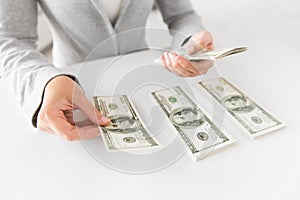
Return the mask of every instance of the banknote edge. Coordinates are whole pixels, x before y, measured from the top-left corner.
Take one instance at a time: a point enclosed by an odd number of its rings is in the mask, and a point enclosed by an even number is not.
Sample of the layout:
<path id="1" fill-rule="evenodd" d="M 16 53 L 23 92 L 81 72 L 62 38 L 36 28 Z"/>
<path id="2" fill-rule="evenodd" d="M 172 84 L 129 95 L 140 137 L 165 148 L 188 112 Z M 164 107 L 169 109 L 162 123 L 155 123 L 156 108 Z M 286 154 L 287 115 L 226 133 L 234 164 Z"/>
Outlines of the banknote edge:
<path id="1" fill-rule="evenodd" d="M 189 99 L 192 103 L 194 105 L 200 109 L 209 121 L 215 125 L 228 139 L 228 140 L 222 143 L 220 143 L 216 144 L 196 153 L 192 153 L 192 152 L 185 142 L 183 137 L 179 130 L 170 122 L 171 123 L 170 125 L 180 136 L 183 141 L 182 141 L 186 147 L 187 146 L 189 153 L 194 159 L 195 161 L 202 160 L 207 157 L 216 152 L 218 152 L 219 149 L 222 149 L 228 146 L 234 146 L 236 142 L 236 139 L 223 127 L 221 127 L 212 120 L 212 116 L 208 114 L 206 110 L 203 107 L 191 100 L 189 96 L 184 92 L 180 86 L 174 86 L 169 88 L 179 88 Z M 201 153 L 209 149 L 211 149 L 213 150 L 208 153 L 208 156 L 204 156 L 203 158 L 197 158 L 196 154 L 197 155 L 203 154 Z M 163 90 L 159 90 L 151 92 L 151 93 L 157 104 L 159 104 L 157 100 L 157 96 L 155 93 L 166 90 L 167 89 L 161 89 Z M 166 111 L 164 107 L 162 107 L 159 105 L 164 113 L 166 118 L 169 118 L 168 112 Z"/>
<path id="2" fill-rule="evenodd" d="M 136 108 L 133 103 L 128 99 L 127 95 L 117 95 L 113 97 L 122 97 L 126 100 L 126 104 L 130 103 L 129 104 L 132 108 L 132 110 L 131 111 L 136 115 L 137 119 L 141 122 L 142 128 L 152 139 L 156 144 L 157 145 L 153 145 L 145 147 L 139 147 L 133 148 L 135 147 L 127 148 L 120 148 L 122 149 L 114 148 L 110 148 L 106 141 L 105 137 L 106 137 L 109 135 L 106 130 L 99 126 L 98 127 L 100 131 L 101 132 L 102 132 L 101 136 L 106 150 L 108 151 L 106 152 L 110 152 L 129 151 L 140 151 L 144 149 L 152 148 L 156 148 L 161 147 L 161 144 L 151 135 L 149 131 L 145 126 L 143 122 L 140 117 L 136 111 Z M 100 106 L 98 103 L 97 98 L 106 97 L 112 97 L 110 96 L 93 96 L 92 98 L 96 108 L 100 111 Z"/>
<path id="3" fill-rule="evenodd" d="M 227 80 L 227 79 L 222 76 L 220 77 L 211 79 L 197 82 L 197 87 L 203 90 L 204 90 L 207 98 L 212 97 L 213 97 L 214 100 L 219 103 L 219 105 L 222 109 L 226 110 L 226 115 L 230 116 L 231 120 L 236 122 L 233 123 L 238 126 L 241 130 L 242 129 L 245 134 L 252 139 L 254 139 L 259 138 L 263 136 L 277 131 L 286 127 L 287 127 L 286 123 L 277 117 L 275 117 L 275 115 L 267 109 L 259 104 L 254 100 L 249 95 L 239 88 L 238 88 L 233 84 Z M 207 88 L 202 85 L 201 83 L 203 82 L 216 80 L 218 79 L 222 79 L 239 92 L 243 94 L 246 94 L 247 99 L 248 98 L 257 105 L 258 105 L 259 108 L 265 111 L 274 118 L 281 123 L 278 123 L 280 124 L 268 128 L 256 133 L 257 134 L 251 134 L 244 126 L 240 124 L 236 118 L 227 110 L 223 107 L 221 103 L 215 95 L 210 93 Z"/>

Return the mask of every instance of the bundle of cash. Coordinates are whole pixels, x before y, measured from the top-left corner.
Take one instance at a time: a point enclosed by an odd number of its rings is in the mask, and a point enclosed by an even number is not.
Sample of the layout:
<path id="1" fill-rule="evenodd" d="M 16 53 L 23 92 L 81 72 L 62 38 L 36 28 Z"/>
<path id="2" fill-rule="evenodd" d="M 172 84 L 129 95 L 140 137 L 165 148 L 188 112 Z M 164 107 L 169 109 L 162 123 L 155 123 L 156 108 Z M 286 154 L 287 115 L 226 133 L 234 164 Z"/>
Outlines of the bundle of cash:
<path id="1" fill-rule="evenodd" d="M 153 92 L 152 94 L 159 105 L 167 116 L 170 121 L 181 136 L 185 144 L 186 144 L 194 158 L 197 160 L 203 159 L 205 157 L 210 153 L 223 147 L 225 147 L 234 143 L 234 139 L 216 126 L 206 114 L 204 114 L 203 109 L 200 109 L 185 93 L 180 87 L 176 87 Z"/>
<path id="2" fill-rule="evenodd" d="M 208 51 L 201 50 L 195 53 L 196 54 L 189 55 L 184 47 L 183 47 L 173 52 L 181 56 L 182 56 L 191 61 L 210 60 L 215 60 L 219 59 L 235 54 L 243 52 L 247 50 L 247 47 L 238 47 L 222 49 L 219 49 Z M 161 59 L 159 58 L 155 60 L 155 63 L 160 64 L 162 63 Z"/>
<path id="3" fill-rule="evenodd" d="M 275 117 L 271 114 L 267 110 L 260 106 L 238 89 L 222 77 L 216 79 L 200 82 L 199 85 L 203 88 L 209 93 L 218 101 L 222 104 L 222 105 L 237 122 L 237 123 L 243 127 L 251 138 L 254 138 L 279 129 L 285 127 L 284 123 Z"/>
<path id="4" fill-rule="evenodd" d="M 97 109 L 106 117 L 110 118 L 111 122 L 110 124 L 104 127 L 101 127 L 103 133 L 102 136 L 105 144 L 108 150 L 120 150 L 142 148 L 146 148 L 151 147 L 158 146 L 158 144 L 148 133 L 145 129 L 133 108 L 127 97 L 124 95 L 122 96 L 103 96 L 101 97 L 97 96 L 93 97 L 94 103 Z"/>

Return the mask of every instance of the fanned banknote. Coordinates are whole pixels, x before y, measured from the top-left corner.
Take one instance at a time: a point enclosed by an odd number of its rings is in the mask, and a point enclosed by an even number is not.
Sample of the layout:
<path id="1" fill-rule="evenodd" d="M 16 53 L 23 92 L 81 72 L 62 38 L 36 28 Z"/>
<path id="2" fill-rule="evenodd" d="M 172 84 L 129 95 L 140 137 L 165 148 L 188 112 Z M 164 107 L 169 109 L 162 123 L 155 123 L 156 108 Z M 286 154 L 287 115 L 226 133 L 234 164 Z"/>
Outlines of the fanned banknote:
<path id="1" fill-rule="evenodd" d="M 186 58 L 187 59 L 191 61 L 210 60 L 215 60 L 219 59 L 235 54 L 243 52 L 247 50 L 247 47 L 238 47 L 222 49 L 219 49 L 208 51 L 201 50 L 192 55 L 189 55 L 184 47 L 180 48 L 180 49 L 173 51 L 177 54 Z M 155 63 L 160 64 L 162 63 L 161 59 L 159 58 L 155 60 Z"/>
<path id="2" fill-rule="evenodd" d="M 242 92 L 222 77 L 216 79 L 205 81 L 200 82 L 199 85 L 203 88 L 219 102 L 222 104 L 222 105 L 229 113 L 247 132 L 253 139 L 257 137 L 268 133 L 284 127 L 285 126 L 283 122 L 276 118 L 265 109 L 256 103 Z"/>
<path id="3" fill-rule="evenodd" d="M 188 147 L 191 153 L 196 160 L 201 159 L 205 157 L 211 152 L 219 149 L 225 147 L 234 143 L 234 139 L 216 126 L 206 114 L 190 99 L 180 87 L 176 87 L 157 91 L 152 93 L 155 99 L 169 119 L 170 121 L 181 136 L 183 140 Z"/>
<path id="4" fill-rule="evenodd" d="M 137 148 L 147 148 L 151 147 L 158 146 L 158 143 L 150 135 L 145 129 L 128 99 L 125 95 L 121 96 L 100 96 L 93 97 L 94 103 L 97 109 L 105 116 L 111 119 L 111 123 L 107 126 L 101 128 L 103 132 L 102 136 L 108 150 L 134 149 Z"/>

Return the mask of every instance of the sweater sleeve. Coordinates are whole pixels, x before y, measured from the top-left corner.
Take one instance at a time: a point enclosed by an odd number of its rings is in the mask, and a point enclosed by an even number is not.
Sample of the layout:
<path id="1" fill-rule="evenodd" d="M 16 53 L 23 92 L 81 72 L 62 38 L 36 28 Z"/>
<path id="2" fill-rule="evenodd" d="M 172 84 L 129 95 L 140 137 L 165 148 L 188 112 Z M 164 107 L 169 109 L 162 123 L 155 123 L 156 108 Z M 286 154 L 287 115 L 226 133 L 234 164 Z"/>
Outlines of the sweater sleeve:
<path id="1" fill-rule="evenodd" d="M 192 7 L 190 0 L 156 0 L 157 3 L 162 15 L 164 21 L 168 26 L 170 32 L 173 36 L 172 45 L 171 43 L 172 50 L 180 47 L 186 39 L 195 33 L 205 30 L 204 26 L 202 24 L 201 18 L 196 14 Z"/>
<path id="2" fill-rule="evenodd" d="M 51 64 L 47 60 L 40 52 L 36 50 L 37 32 L 37 0 L 0 0 L 0 76 L 4 81 L 13 91 L 21 108 L 29 120 L 32 121 L 33 125 L 36 125 L 36 119 L 37 113 L 42 101 L 44 88 L 49 81 L 56 76 L 63 75 L 60 71 Z"/>

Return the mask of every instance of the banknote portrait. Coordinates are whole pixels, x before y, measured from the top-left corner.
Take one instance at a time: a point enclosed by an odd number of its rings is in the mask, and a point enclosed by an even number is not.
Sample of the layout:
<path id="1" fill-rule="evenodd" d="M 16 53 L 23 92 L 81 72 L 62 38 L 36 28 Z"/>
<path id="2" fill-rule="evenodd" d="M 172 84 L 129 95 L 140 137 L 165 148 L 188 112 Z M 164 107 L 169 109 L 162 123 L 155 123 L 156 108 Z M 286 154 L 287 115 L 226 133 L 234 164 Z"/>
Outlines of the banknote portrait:
<path id="1" fill-rule="evenodd" d="M 202 108 L 195 104 L 185 91 L 179 86 L 168 88 L 153 92 L 152 94 L 154 98 L 168 117 L 173 126 L 177 131 L 190 151 L 190 152 L 196 160 L 203 159 L 209 152 L 217 150 L 230 145 L 234 143 L 234 139 L 222 130 L 223 129 L 218 128 Z"/>
<path id="2" fill-rule="evenodd" d="M 184 108 L 180 108 L 176 109 L 170 114 L 170 118 L 174 125 L 183 127 L 188 128 L 196 127 L 200 126 L 203 122 L 203 115 L 201 111 L 194 108 L 188 107 Z"/>
<path id="3" fill-rule="evenodd" d="M 109 151 L 129 149 L 144 148 L 158 147 L 159 145 L 154 139 L 146 130 L 143 125 L 136 113 L 133 106 L 129 100 L 126 95 L 119 95 L 115 96 L 94 96 L 93 98 L 95 106 L 99 111 L 110 119 L 110 124 L 106 126 L 101 126 L 102 131 L 101 135 L 105 145 Z"/>
<path id="4" fill-rule="evenodd" d="M 122 133 L 130 133 L 139 130 L 140 126 L 141 125 L 139 121 L 134 119 L 130 116 L 122 115 L 117 115 L 113 116 L 109 116 L 110 120 L 111 118 L 111 123 L 107 126 L 104 127 L 104 129 L 111 131 Z"/>
<path id="5" fill-rule="evenodd" d="M 218 78 L 199 82 L 199 86 L 204 89 L 222 105 L 236 121 L 237 123 L 241 125 L 251 138 L 256 138 L 263 135 L 282 128 L 285 127 L 285 124 L 264 108 L 258 104 L 243 92 L 228 81 L 222 77 Z"/>
<path id="6" fill-rule="evenodd" d="M 239 112 L 246 113 L 251 111 L 255 108 L 251 105 L 253 104 L 249 101 L 248 101 L 246 97 L 239 95 L 229 95 L 231 96 L 226 96 L 223 101 L 223 105 L 225 106 L 227 110 L 235 112 Z"/>

